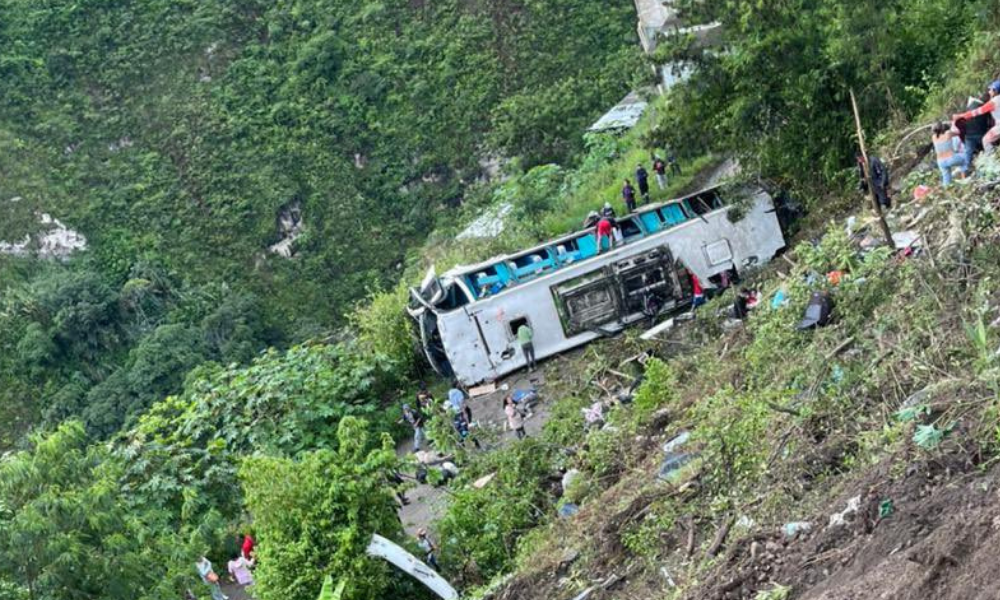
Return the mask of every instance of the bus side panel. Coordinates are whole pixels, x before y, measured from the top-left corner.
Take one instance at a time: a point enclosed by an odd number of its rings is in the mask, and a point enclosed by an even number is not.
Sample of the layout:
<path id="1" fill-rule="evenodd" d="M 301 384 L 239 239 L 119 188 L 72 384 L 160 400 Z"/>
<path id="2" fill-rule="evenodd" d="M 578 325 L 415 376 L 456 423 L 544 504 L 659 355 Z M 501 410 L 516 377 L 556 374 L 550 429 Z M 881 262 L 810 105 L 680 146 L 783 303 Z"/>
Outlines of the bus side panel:
<path id="1" fill-rule="evenodd" d="M 462 310 L 456 310 L 439 316 L 439 328 L 443 345 L 456 377 L 465 384 L 472 384 L 496 377 L 496 371 L 491 363 L 474 317 Z"/>

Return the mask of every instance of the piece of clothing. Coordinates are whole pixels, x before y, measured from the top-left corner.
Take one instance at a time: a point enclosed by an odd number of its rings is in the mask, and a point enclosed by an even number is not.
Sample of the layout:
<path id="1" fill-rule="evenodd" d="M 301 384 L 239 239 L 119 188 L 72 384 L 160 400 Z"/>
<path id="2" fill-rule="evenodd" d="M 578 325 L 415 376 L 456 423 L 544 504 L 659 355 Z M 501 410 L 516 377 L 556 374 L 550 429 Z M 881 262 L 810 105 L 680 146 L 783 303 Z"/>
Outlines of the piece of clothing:
<path id="1" fill-rule="evenodd" d="M 952 171 L 955 167 L 959 167 L 963 176 L 967 175 L 969 167 L 965 153 L 956 153 L 944 160 L 938 159 L 938 166 L 941 173 L 943 186 L 947 187 L 951 185 L 953 176 Z"/>
<path id="2" fill-rule="evenodd" d="M 961 114 L 953 116 L 956 121 L 961 119 L 968 120 L 974 119 L 981 116 L 989 115 L 993 118 L 994 126 L 984 136 L 983 142 L 984 150 L 987 154 L 991 154 L 997 142 L 1000 141 L 1000 98 L 994 97 L 988 102 L 979 107 Z"/>
<path id="3" fill-rule="evenodd" d="M 228 572 L 233 576 L 237 583 L 242 586 L 252 585 L 254 582 L 252 574 L 250 570 L 251 565 L 242 555 L 238 558 L 228 562 Z"/>
<path id="4" fill-rule="evenodd" d="M 598 222 L 597 228 L 597 232 L 598 236 L 611 236 L 613 228 L 611 221 L 608 219 L 603 219 Z"/>
<path id="5" fill-rule="evenodd" d="M 932 136 L 933 146 L 936 154 L 937 160 L 939 164 L 952 158 L 955 153 L 955 146 L 953 142 L 954 135 L 950 132 L 946 132 L 938 136 Z"/>
<path id="6" fill-rule="evenodd" d="M 524 420 L 521 414 L 513 404 L 507 404 L 504 408 L 508 423 L 511 429 L 515 431 L 524 427 Z"/>
<path id="7" fill-rule="evenodd" d="M 983 115 L 991 115 L 996 123 L 1000 123 L 1000 98 L 994 97 L 988 102 L 976 108 L 956 116 L 955 120 L 960 119 L 970 120 Z"/>
<path id="8" fill-rule="evenodd" d="M 536 365 L 535 352 L 534 348 L 533 343 L 529 342 L 527 343 L 522 343 L 521 346 L 525 359 L 527 368 L 530 370 L 534 369 Z"/>
<path id="9" fill-rule="evenodd" d="M 693 293 L 694 296 L 698 296 L 703 295 L 704 291 L 699 279 L 694 273 L 690 273 L 691 280 Z"/>
<path id="10" fill-rule="evenodd" d="M 412 408 L 403 408 L 403 417 L 413 428 L 423 427 L 426 418 L 421 410 Z"/>
<path id="11" fill-rule="evenodd" d="M 517 331 L 517 336 L 518 342 L 522 345 L 531 343 L 533 340 L 533 331 L 530 326 L 526 324 L 522 324 Z"/>
<path id="12" fill-rule="evenodd" d="M 466 397 L 463 391 L 457 388 L 451 388 L 448 392 L 448 399 L 449 403 L 454 410 L 461 412 L 465 405 Z"/>
<path id="13" fill-rule="evenodd" d="M 966 163 L 971 167 L 975 158 L 978 153 L 982 152 L 983 148 L 983 136 L 967 135 L 964 140 L 964 152 L 966 159 Z"/>
<path id="14" fill-rule="evenodd" d="M 661 159 L 657 158 L 653 164 L 653 169 L 656 174 L 665 175 L 666 171 L 666 165 Z"/>
<path id="15" fill-rule="evenodd" d="M 414 428 L 414 451 L 420 451 L 423 447 L 426 442 L 426 436 L 424 428 L 415 426 Z"/>
<path id="16" fill-rule="evenodd" d="M 983 146 L 984 152 L 988 155 L 992 153 L 1000 139 L 1000 125 L 998 125 L 989 130 L 983 139 Z"/>
<path id="17" fill-rule="evenodd" d="M 605 206 L 601 211 L 600 216 L 608 218 L 613 220 L 617 216 L 615 211 L 613 207 L 609 206 Z"/>
<path id="18" fill-rule="evenodd" d="M 656 179 L 659 190 L 665 190 L 668 185 L 668 181 L 667 176 L 663 173 L 656 173 Z"/>
<path id="19" fill-rule="evenodd" d="M 253 559 L 255 557 L 253 556 L 255 545 L 255 541 L 251 535 L 245 535 L 243 541 L 241 549 L 242 553 L 242 556 L 249 560 Z"/>

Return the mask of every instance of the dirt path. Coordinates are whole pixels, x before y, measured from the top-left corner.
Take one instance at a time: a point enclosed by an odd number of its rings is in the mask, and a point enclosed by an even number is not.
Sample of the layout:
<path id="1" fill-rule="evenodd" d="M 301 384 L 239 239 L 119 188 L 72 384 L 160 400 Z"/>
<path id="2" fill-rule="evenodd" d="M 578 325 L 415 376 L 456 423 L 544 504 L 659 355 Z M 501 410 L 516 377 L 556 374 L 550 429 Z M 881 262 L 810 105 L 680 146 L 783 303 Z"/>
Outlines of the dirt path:
<path id="1" fill-rule="evenodd" d="M 244 587 L 234 583 L 221 583 L 220 586 L 224 594 L 231 600 L 253 600 L 253 598 Z"/>
<path id="2" fill-rule="evenodd" d="M 511 390 L 534 387 L 539 390 L 540 401 L 534 410 L 532 417 L 525 420 L 525 429 L 529 436 L 538 434 L 548 419 L 551 403 L 555 400 L 545 396 L 545 376 L 539 371 L 534 373 L 520 372 L 496 382 L 497 388 L 495 392 L 470 399 L 469 405 L 479 430 L 499 432 L 499 439 L 489 447 L 484 444 L 483 452 L 488 452 L 516 441 L 516 434 L 506 427 L 506 417 L 502 408 L 502 397 Z M 410 504 L 400 508 L 399 515 L 407 534 L 414 535 L 419 528 L 431 526 L 434 522 L 443 516 L 447 506 L 449 492 L 447 487 L 436 487 L 425 484 L 418 484 L 406 493 Z M 411 437 L 397 445 L 397 452 L 401 457 L 410 454 L 413 449 L 413 441 Z"/>

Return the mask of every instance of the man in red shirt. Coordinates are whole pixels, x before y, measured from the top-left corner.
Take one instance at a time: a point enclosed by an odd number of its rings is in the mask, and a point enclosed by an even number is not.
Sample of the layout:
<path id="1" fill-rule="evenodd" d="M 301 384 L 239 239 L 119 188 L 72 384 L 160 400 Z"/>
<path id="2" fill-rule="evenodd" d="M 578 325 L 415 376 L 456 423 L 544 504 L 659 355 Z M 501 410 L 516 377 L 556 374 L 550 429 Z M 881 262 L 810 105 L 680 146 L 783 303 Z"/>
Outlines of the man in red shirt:
<path id="1" fill-rule="evenodd" d="M 692 271 L 688 271 L 691 279 L 693 295 L 692 306 L 692 310 L 706 303 L 703 289 L 697 276 Z"/>
<path id="2" fill-rule="evenodd" d="M 602 238 L 606 237 L 608 239 L 609 249 L 613 249 L 614 247 L 613 225 L 611 221 L 607 216 L 600 219 L 597 225 L 596 232 L 596 238 L 597 254 L 600 254 L 602 250 Z"/>

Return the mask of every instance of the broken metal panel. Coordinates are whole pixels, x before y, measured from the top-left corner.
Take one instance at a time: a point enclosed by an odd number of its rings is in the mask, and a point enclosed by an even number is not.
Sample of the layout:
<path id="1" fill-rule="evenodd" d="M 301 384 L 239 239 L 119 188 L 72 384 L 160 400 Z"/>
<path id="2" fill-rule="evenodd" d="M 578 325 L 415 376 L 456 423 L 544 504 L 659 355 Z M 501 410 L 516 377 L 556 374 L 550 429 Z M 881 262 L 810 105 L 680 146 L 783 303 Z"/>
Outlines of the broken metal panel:
<path id="1" fill-rule="evenodd" d="M 636 125 L 647 108 L 648 104 L 637 91 L 632 91 L 587 129 L 591 132 L 596 133 L 611 131 L 621 131 L 631 129 Z"/>
<path id="2" fill-rule="evenodd" d="M 404 572 L 414 577 L 444 600 L 457 600 L 459 596 L 455 589 L 442 577 L 432 569 L 401 547 L 387 539 L 374 533 L 372 539 L 365 552 L 371 556 L 381 558 L 389 562 Z"/>

